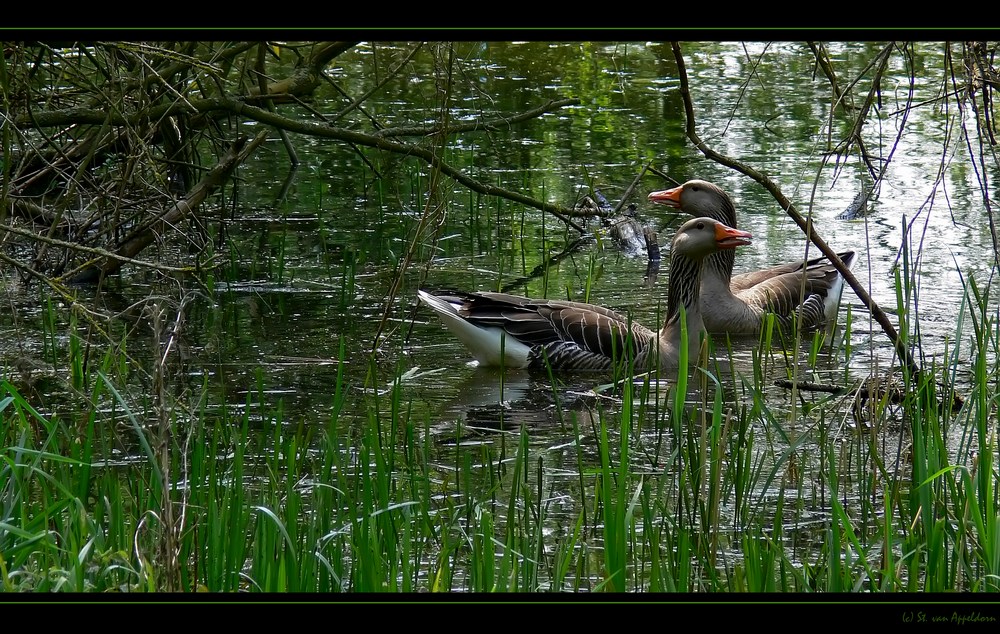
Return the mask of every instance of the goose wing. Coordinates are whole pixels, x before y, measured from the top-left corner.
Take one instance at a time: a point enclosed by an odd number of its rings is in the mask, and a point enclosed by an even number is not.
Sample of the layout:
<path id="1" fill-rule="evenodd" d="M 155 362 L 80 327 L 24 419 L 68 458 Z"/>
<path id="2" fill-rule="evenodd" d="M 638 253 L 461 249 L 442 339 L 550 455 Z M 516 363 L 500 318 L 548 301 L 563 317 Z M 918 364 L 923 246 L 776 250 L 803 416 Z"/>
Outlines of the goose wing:
<path id="1" fill-rule="evenodd" d="M 749 305 L 785 316 L 797 315 L 802 328 L 815 328 L 824 324 L 839 301 L 844 280 L 837 268 L 825 256 L 802 262 L 779 266 L 763 271 L 758 271 L 741 277 L 741 282 L 751 284 L 733 293 L 740 299 Z M 855 257 L 853 250 L 837 254 L 850 269 Z"/>
<path id="2" fill-rule="evenodd" d="M 818 275 L 825 278 L 832 274 L 835 278 L 837 273 L 835 268 L 824 255 L 804 261 L 794 261 L 763 269 L 747 272 L 732 275 L 730 285 L 733 292 L 737 294 L 741 291 L 749 289 L 755 286 L 791 273 L 797 273 L 804 270 L 811 271 L 810 275 Z M 855 251 L 844 251 L 837 254 L 849 269 L 855 257 Z"/>

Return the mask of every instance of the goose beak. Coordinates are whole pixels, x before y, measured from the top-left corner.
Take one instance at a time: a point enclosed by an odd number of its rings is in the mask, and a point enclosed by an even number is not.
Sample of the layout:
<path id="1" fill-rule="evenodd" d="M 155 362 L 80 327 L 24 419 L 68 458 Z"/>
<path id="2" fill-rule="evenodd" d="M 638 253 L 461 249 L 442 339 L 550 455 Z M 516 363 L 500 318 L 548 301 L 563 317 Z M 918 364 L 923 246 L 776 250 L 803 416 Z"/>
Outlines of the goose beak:
<path id="1" fill-rule="evenodd" d="M 648 196 L 648 200 L 652 202 L 665 204 L 671 207 L 679 209 L 681 206 L 681 194 L 683 190 L 683 186 L 680 186 L 667 190 L 651 192 Z"/>
<path id="2" fill-rule="evenodd" d="M 735 229 L 722 223 L 717 223 L 715 229 L 715 236 L 719 249 L 725 249 L 752 244 L 751 239 L 753 235 L 749 232 Z"/>

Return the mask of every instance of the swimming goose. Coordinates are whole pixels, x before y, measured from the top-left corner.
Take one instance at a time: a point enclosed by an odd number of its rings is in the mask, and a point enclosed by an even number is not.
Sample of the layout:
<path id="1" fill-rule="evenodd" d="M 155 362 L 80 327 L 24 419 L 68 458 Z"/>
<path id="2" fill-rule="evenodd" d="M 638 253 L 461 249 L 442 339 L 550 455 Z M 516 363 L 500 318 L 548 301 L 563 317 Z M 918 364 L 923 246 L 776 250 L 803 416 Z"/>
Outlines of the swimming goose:
<path id="1" fill-rule="evenodd" d="M 493 292 L 453 292 L 433 294 L 423 290 L 418 291 L 419 299 L 436 312 L 443 322 L 469 349 L 481 365 L 517 368 L 544 367 L 547 362 L 553 369 L 580 370 L 609 369 L 622 355 L 626 343 L 630 344 L 636 369 L 677 370 L 681 340 L 681 308 L 686 316 L 689 358 L 696 359 L 704 329 L 697 299 L 703 259 L 710 254 L 750 243 L 751 233 L 734 229 L 710 218 L 695 218 L 682 225 L 671 243 L 666 323 L 657 333 L 607 308 L 579 302 L 529 298 Z"/>
<path id="2" fill-rule="evenodd" d="M 790 328 L 794 316 L 804 331 L 826 326 L 835 320 L 844 281 L 842 276 L 826 257 L 791 262 L 766 269 L 733 275 L 735 255 L 732 250 L 723 250 L 707 256 L 701 280 L 701 314 L 708 332 L 727 332 L 733 334 L 758 334 L 766 312 L 774 312 L 783 328 Z M 726 192 L 712 183 L 701 180 L 690 180 L 677 188 L 649 193 L 648 200 L 666 204 L 690 215 L 712 218 L 733 227 L 737 226 L 735 204 Z M 837 253 L 849 269 L 856 256 L 854 250 Z M 805 282 L 803 295 L 803 275 Z"/>

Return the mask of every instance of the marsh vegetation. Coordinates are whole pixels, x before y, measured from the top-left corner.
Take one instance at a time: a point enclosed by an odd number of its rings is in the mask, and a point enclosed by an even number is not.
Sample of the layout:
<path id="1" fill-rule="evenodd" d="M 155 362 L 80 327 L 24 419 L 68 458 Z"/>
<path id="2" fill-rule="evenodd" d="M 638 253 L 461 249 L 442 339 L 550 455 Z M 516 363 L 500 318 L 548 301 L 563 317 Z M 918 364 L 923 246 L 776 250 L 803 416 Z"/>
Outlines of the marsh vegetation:
<path id="1" fill-rule="evenodd" d="M 0 587 L 7 591 L 154 592 L 577 592 L 994 592 L 1000 589 L 996 434 L 998 382 L 996 184 L 996 43 L 982 42 L 5 42 L 0 70 L 0 227 L 4 290 L 0 454 Z M 861 254 L 830 336 L 790 336 L 772 323 L 757 337 L 714 337 L 704 368 L 679 386 L 650 374 L 528 372 L 474 367 L 465 351 L 416 300 L 417 288 L 488 290 L 601 303 L 651 325 L 663 320 L 666 272 L 644 249 L 625 249 L 608 228 L 634 217 L 663 248 L 683 219 L 646 202 L 646 194 L 692 178 L 711 180 L 731 192 L 756 246 L 737 255 L 742 270 L 849 247 Z"/>

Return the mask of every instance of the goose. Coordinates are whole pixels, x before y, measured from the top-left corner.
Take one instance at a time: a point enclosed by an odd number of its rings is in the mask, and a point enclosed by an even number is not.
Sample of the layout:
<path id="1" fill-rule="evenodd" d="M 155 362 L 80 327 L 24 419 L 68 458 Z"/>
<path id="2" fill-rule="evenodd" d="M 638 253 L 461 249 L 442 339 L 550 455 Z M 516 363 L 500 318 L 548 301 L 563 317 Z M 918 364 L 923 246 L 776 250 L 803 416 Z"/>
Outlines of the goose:
<path id="1" fill-rule="evenodd" d="M 707 331 L 740 335 L 758 334 L 766 314 L 770 311 L 777 316 L 780 325 L 787 331 L 794 319 L 805 332 L 833 325 L 835 320 L 844 283 L 843 277 L 825 256 L 802 261 L 795 261 L 762 270 L 733 275 L 735 253 L 731 250 L 721 250 L 705 258 L 701 280 L 701 315 Z M 736 227 L 736 208 L 730 196 L 715 184 L 702 180 L 689 180 L 677 188 L 649 193 L 648 200 L 670 206 L 690 215 L 712 218 L 732 227 Z M 849 269 L 857 256 L 854 251 L 844 251 L 837 254 Z"/>
<path id="2" fill-rule="evenodd" d="M 751 243 L 751 234 L 710 218 L 695 218 L 684 223 L 676 233 L 671 245 L 666 320 L 659 332 L 649 329 L 605 307 L 580 302 L 530 298 L 494 292 L 438 292 L 418 291 L 419 299 L 436 313 L 446 327 L 469 349 L 480 365 L 513 368 L 537 368 L 546 366 L 562 370 L 599 370 L 611 368 L 623 355 L 626 345 L 630 345 L 636 369 L 676 370 L 678 366 L 682 333 L 681 315 L 686 315 L 688 349 L 692 358 L 696 358 L 704 331 L 698 300 L 702 261 L 709 254 Z"/>

